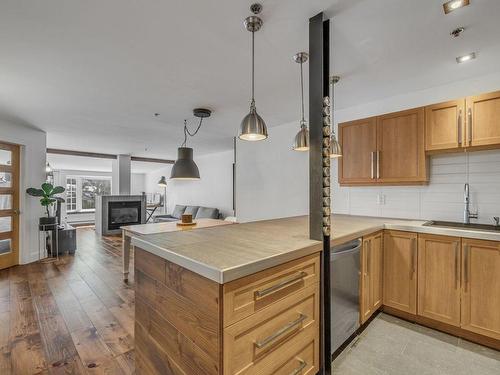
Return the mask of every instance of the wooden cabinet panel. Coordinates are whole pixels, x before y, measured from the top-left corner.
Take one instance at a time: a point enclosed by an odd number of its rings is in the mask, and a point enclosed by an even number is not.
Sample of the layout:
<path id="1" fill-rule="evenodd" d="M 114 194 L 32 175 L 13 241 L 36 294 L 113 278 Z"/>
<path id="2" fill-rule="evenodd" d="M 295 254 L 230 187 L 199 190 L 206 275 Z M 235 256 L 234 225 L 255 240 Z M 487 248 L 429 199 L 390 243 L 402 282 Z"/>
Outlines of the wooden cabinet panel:
<path id="1" fill-rule="evenodd" d="M 425 107 L 425 151 L 434 151 L 455 150 L 459 148 L 464 144 L 465 136 L 465 99 L 461 99 L 437 104 Z"/>
<path id="2" fill-rule="evenodd" d="M 394 231 L 386 231 L 384 234 L 384 278 L 383 297 L 384 305 L 412 314 L 416 314 L 417 268 L 417 233 Z"/>
<path id="3" fill-rule="evenodd" d="M 375 179 L 374 162 L 375 164 L 374 155 L 377 149 L 376 128 L 376 117 L 370 118 L 339 124 L 339 141 L 341 145 L 343 154 L 342 158 L 339 158 L 339 182 L 342 184 L 347 184 L 371 182 Z"/>
<path id="4" fill-rule="evenodd" d="M 467 107 L 467 146 L 500 146 L 500 91 L 491 93 L 468 97 L 466 101 Z"/>
<path id="5" fill-rule="evenodd" d="M 455 326 L 460 326 L 460 261 L 461 255 L 460 242 L 460 238 L 455 237 L 428 235 L 418 235 L 418 315 L 440 321 Z"/>
<path id="6" fill-rule="evenodd" d="M 316 342 L 319 340 L 313 340 L 306 345 L 299 351 L 290 358 L 286 360 L 283 366 L 273 372 L 273 375 L 289 375 L 294 374 L 299 375 L 314 375 L 318 373 L 319 369 L 319 351 L 318 353 L 319 344 Z"/>
<path id="7" fill-rule="evenodd" d="M 363 246 L 361 256 L 361 278 L 360 309 L 361 313 L 360 320 L 362 324 L 368 320 L 372 314 L 380 308 L 382 304 L 383 278 L 383 234 L 380 232 L 371 236 L 367 237 L 363 240 Z"/>
<path id="8" fill-rule="evenodd" d="M 478 240 L 462 239 L 462 305 L 461 328 L 500 340 L 500 242 L 484 241 Z"/>
<path id="9" fill-rule="evenodd" d="M 320 272 L 320 259 L 318 253 L 278 266 L 263 271 L 231 282 L 223 286 L 224 294 L 224 327 L 232 324 L 290 295 L 306 288 L 319 282 Z"/>
<path id="10" fill-rule="evenodd" d="M 318 337 L 319 317 L 319 284 L 315 284 L 280 301 L 224 329 L 224 375 L 244 374 L 253 374 L 272 373 L 293 355 L 300 346 Z"/>
<path id="11" fill-rule="evenodd" d="M 377 172 L 378 182 L 393 183 L 418 182 L 425 182 L 428 180 L 424 144 L 424 108 L 418 108 L 385 115 L 377 117 L 377 143 L 378 147 L 377 162 Z"/>

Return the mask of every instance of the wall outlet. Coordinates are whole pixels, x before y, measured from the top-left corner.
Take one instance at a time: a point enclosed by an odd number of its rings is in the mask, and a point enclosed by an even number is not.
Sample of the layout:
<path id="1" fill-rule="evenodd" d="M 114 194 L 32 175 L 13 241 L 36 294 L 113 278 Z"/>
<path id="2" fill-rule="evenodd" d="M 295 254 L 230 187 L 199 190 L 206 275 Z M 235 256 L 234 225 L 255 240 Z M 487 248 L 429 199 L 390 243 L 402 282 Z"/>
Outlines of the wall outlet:
<path id="1" fill-rule="evenodd" d="M 385 205 L 385 194 L 379 193 L 381 194 L 377 194 L 377 204 L 380 205 Z"/>

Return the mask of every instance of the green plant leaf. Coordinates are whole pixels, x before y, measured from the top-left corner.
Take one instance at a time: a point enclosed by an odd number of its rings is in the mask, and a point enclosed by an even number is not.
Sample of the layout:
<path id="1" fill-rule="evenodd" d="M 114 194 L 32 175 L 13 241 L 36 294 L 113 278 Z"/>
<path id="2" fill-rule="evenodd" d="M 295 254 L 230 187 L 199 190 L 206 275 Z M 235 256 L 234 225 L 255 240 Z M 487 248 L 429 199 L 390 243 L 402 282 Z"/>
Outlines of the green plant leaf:
<path id="1" fill-rule="evenodd" d="M 42 189 L 45 193 L 46 195 L 50 196 L 52 193 L 53 189 L 53 185 L 50 183 L 46 182 L 41 185 Z"/>
<path id="2" fill-rule="evenodd" d="M 60 194 L 64 192 L 65 190 L 65 188 L 61 186 L 57 186 L 53 188 L 51 195 Z"/>
<path id="3" fill-rule="evenodd" d="M 41 198 L 40 201 L 41 205 L 45 207 L 46 206 L 52 205 L 51 204 L 50 199 L 45 197 Z"/>
<path id="4" fill-rule="evenodd" d="M 28 188 L 26 191 L 27 194 L 31 196 L 38 197 L 44 196 L 44 191 L 40 189 L 32 188 Z"/>

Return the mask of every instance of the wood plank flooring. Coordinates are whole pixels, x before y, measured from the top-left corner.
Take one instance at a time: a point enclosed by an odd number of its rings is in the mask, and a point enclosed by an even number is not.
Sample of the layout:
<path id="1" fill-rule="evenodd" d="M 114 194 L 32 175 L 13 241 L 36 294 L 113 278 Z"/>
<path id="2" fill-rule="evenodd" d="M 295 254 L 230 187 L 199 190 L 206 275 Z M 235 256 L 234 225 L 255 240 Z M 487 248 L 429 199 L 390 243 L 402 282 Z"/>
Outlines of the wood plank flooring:
<path id="1" fill-rule="evenodd" d="M 78 250 L 74 256 L 66 255 L 61 257 L 59 261 L 51 263 L 37 263 L 0 270 L 0 375 L 63 374 L 134 374 L 134 309 L 133 268 L 127 285 L 122 282 L 121 254 L 121 237 L 99 238 L 91 227 L 77 229 Z"/>

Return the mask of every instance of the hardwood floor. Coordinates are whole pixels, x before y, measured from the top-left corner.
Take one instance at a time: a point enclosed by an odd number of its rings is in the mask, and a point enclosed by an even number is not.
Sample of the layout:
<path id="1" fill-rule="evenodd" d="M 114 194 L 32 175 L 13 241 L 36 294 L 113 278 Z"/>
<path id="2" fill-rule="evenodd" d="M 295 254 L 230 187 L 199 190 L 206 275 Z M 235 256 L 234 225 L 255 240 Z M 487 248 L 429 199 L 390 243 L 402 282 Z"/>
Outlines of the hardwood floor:
<path id="1" fill-rule="evenodd" d="M 121 237 L 98 238 L 92 228 L 78 228 L 77 232 L 78 250 L 74 256 L 62 256 L 58 262 L 29 264 L 0 271 L 0 375 L 13 374 L 134 374 L 134 309 L 133 268 L 127 285 L 122 282 L 121 254 Z"/>

